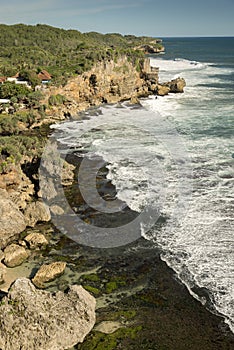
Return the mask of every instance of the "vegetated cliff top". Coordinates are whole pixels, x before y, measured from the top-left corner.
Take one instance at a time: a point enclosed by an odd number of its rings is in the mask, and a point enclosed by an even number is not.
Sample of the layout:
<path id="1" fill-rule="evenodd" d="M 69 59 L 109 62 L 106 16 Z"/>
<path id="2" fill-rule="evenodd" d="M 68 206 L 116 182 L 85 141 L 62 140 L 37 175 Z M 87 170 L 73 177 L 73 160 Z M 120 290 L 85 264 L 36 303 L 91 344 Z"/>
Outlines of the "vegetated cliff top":
<path id="1" fill-rule="evenodd" d="M 150 37 L 137 37 L 133 35 L 122 35 L 117 33 L 105 34 L 101 34 L 96 32 L 82 33 L 76 30 L 66 30 L 57 28 L 42 24 L 38 24 L 34 26 L 22 24 L 12 25 L 6 25 L 0 24 L 0 76 L 8 76 L 23 68 L 28 68 L 36 70 L 46 69 L 55 76 L 70 76 L 81 73 L 88 70 L 96 62 L 105 59 L 114 59 L 123 53 L 134 59 L 138 59 L 143 57 L 143 53 L 135 49 L 140 45 L 149 44 L 158 47 L 161 43 Z"/>

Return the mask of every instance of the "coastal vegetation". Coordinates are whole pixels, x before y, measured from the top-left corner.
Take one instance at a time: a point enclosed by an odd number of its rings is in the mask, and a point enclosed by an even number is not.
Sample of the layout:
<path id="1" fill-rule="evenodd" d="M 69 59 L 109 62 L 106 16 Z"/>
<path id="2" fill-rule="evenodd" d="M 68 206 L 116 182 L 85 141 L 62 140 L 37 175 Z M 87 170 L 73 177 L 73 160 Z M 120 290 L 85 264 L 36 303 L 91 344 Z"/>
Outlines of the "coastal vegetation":
<path id="1" fill-rule="evenodd" d="M 122 55 L 127 55 L 129 59 L 137 61 L 143 58 L 144 54 L 143 50 L 136 49 L 147 45 L 157 49 L 163 48 L 161 42 L 149 37 L 138 37 L 131 35 L 123 35 L 115 33 L 107 34 L 101 34 L 96 32 L 82 33 L 76 30 L 66 30 L 52 27 L 48 25 L 39 24 L 35 26 L 20 24 L 10 26 L 1 24 L 0 27 L 0 76 L 10 76 L 15 74 L 20 71 L 22 76 L 33 83 L 34 86 L 37 82 L 37 73 L 44 69 L 49 71 L 52 74 L 54 83 L 60 83 L 70 77 L 84 72 L 90 69 L 96 62 L 111 59 L 115 60 Z"/>

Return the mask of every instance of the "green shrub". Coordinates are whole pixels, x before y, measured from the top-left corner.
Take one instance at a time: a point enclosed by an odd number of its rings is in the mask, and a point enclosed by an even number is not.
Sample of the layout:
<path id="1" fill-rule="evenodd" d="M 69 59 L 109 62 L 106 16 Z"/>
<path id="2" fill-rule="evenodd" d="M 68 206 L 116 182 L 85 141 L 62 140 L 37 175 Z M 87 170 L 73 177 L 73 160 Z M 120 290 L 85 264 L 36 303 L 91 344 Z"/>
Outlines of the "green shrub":
<path id="1" fill-rule="evenodd" d="M 49 98 L 48 102 L 50 106 L 55 106 L 63 104 L 65 101 L 66 103 L 66 97 L 60 94 L 56 94 L 58 95 L 51 95 Z"/>

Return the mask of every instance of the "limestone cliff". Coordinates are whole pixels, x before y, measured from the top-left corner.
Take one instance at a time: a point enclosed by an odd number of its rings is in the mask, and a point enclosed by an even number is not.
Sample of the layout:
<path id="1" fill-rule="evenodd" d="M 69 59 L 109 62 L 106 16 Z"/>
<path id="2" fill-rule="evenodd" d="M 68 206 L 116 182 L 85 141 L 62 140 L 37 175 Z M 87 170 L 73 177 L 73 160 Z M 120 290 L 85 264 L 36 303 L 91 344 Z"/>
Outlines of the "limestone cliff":
<path id="1" fill-rule="evenodd" d="M 116 61 L 104 61 L 97 64 L 89 71 L 83 74 L 69 80 L 67 84 L 63 87 L 51 87 L 47 92 L 47 102 L 51 95 L 55 95 L 59 94 L 65 96 L 67 101 L 62 105 L 53 107 L 49 110 L 49 115 L 53 117 L 63 118 L 65 116 L 73 115 L 92 106 L 96 106 L 105 103 L 115 103 L 119 101 L 127 100 L 133 97 L 144 97 L 149 95 L 156 87 L 158 80 L 158 69 L 151 69 L 149 59 L 145 59 L 144 63 L 137 65 L 132 62 L 125 55 Z"/>

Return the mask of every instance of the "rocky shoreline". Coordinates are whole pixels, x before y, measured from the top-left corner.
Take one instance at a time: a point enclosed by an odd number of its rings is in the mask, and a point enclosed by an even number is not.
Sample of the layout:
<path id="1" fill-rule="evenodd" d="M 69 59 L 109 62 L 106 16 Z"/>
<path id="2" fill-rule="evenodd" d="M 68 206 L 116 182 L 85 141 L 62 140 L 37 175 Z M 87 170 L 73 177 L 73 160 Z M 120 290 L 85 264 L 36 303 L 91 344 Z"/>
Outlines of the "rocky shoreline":
<path id="1" fill-rule="evenodd" d="M 23 164 L 12 167 L 11 171 L 0 176 L 0 239 L 1 255 L 0 277 L 3 289 L 7 290 L 13 280 L 4 285 L 6 270 L 20 266 L 28 268 L 28 273 L 21 276 L 31 278 L 17 280 L 10 289 L 8 295 L 3 298 L 0 307 L 1 326 L 0 347 L 5 350 L 22 347 L 26 350 L 38 349 L 38 344 L 31 342 L 30 337 L 35 340 L 39 335 L 38 330 L 42 331 L 40 350 L 62 350 L 81 342 L 94 325 L 95 316 L 92 297 L 85 291 L 78 289 L 91 302 L 86 305 L 85 310 L 91 309 L 89 316 L 79 316 L 80 309 L 72 310 L 70 305 L 67 310 L 74 311 L 73 317 L 86 321 L 86 327 L 82 335 L 77 336 L 75 330 L 82 326 L 64 321 L 68 327 L 54 330 L 53 326 L 61 322 L 61 315 L 67 314 L 62 309 L 61 299 L 67 304 L 69 297 L 68 286 L 73 285 L 73 306 L 80 298 L 76 284 L 81 285 L 97 299 L 96 326 L 83 344 L 77 345 L 75 349 L 134 349 L 138 348 L 145 349 L 232 349 L 234 342 L 234 337 L 220 317 L 213 315 L 191 296 L 183 285 L 176 280 L 176 276 L 159 257 L 160 253 L 157 248 L 142 239 L 127 247 L 109 250 L 97 250 L 80 246 L 59 233 L 50 223 L 50 212 L 43 203 L 38 185 L 38 159 L 24 159 L 34 169 L 28 177 L 23 170 Z M 150 67 L 148 58 L 139 73 L 125 57 L 115 62 L 105 62 L 79 77 L 70 80 L 64 88 L 52 87 L 47 93 L 46 100 L 52 95 L 63 94 L 66 98 L 66 104 L 52 107 L 43 123 L 58 122 L 76 115 L 78 111 L 82 111 L 102 103 L 113 103 L 129 99 L 133 103 L 138 103 L 140 97 L 146 97 L 150 94 L 163 95 L 173 92 L 182 92 L 186 82 L 180 78 L 170 82 L 158 84 L 158 70 Z M 93 211 L 81 209 L 84 205 L 76 187 L 73 182 L 75 170 L 79 165 L 66 162 L 64 169 L 62 181 L 68 196 L 84 220 L 106 220 Z M 115 189 L 106 179 L 105 168 L 100 181 L 100 186 L 112 199 L 115 194 Z M 47 299 L 54 302 L 56 315 L 51 312 L 43 315 L 38 319 L 38 310 L 48 304 Z M 8 334 L 15 318 L 17 325 L 13 334 Z M 35 298 L 38 302 L 37 307 L 30 311 Z M 124 214 L 130 216 L 135 214 L 128 208 Z M 23 298 L 22 291 L 31 295 L 29 299 Z M 64 338 L 69 338 L 68 342 L 63 342 L 59 337 Z M 52 333 L 54 337 L 53 342 L 48 343 Z M 41 226 L 41 222 L 48 222 L 48 226 Z M 36 321 L 36 325 L 32 334 L 32 328 Z M 21 332 L 20 324 L 26 333 Z M 35 287 L 49 290 L 41 291 Z M 29 310 L 25 318 L 25 309 Z M 47 324 L 50 318 L 52 325 Z M 78 198 L 78 202 L 74 202 L 74 198 Z M 39 124 L 32 126 L 38 128 Z"/>

